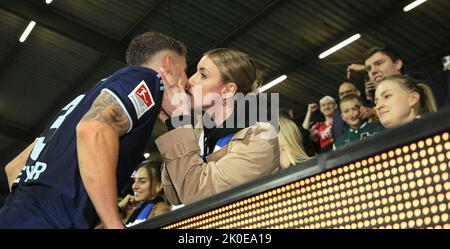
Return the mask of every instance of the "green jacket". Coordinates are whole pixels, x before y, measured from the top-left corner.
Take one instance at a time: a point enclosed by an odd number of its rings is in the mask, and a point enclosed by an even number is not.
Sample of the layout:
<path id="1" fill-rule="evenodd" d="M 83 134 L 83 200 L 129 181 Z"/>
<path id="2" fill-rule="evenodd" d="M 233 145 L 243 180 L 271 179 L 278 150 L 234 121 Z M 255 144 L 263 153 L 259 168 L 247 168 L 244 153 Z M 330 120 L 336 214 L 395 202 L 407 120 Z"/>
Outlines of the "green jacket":
<path id="1" fill-rule="evenodd" d="M 381 124 L 377 123 L 368 123 L 366 122 L 361 125 L 359 129 L 353 129 L 351 128 L 340 137 L 336 139 L 333 146 L 335 150 L 338 147 L 345 145 L 353 141 L 357 141 L 367 139 L 365 138 L 373 136 L 376 134 L 380 131 L 384 129 L 384 128 Z"/>

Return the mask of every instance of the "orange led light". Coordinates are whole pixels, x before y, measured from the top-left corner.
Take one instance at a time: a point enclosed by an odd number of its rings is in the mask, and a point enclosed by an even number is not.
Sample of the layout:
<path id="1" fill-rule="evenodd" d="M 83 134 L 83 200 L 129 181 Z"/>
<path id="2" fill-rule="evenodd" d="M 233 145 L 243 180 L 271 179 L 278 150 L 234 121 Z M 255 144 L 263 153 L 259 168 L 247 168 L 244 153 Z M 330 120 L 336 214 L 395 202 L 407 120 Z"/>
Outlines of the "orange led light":
<path id="1" fill-rule="evenodd" d="M 441 136 L 437 135 L 433 137 L 434 144 L 435 143 L 437 144 L 441 142 Z"/>
<path id="2" fill-rule="evenodd" d="M 446 142 L 444 145 L 444 147 L 447 151 L 448 150 L 450 149 L 450 142 Z"/>
<path id="3" fill-rule="evenodd" d="M 417 145 L 419 148 L 423 148 L 425 146 L 425 142 L 422 140 L 418 142 Z"/>
<path id="4" fill-rule="evenodd" d="M 408 153 L 409 151 L 409 147 L 407 146 L 403 146 L 402 149 L 403 153 Z"/>
<path id="5" fill-rule="evenodd" d="M 449 139 L 449 134 L 450 133 L 446 132 L 442 134 L 442 138 L 445 142 L 446 141 Z"/>
<path id="6" fill-rule="evenodd" d="M 393 158 L 395 155 L 394 150 L 393 152 L 392 150 L 388 152 L 388 154 L 389 158 Z"/>

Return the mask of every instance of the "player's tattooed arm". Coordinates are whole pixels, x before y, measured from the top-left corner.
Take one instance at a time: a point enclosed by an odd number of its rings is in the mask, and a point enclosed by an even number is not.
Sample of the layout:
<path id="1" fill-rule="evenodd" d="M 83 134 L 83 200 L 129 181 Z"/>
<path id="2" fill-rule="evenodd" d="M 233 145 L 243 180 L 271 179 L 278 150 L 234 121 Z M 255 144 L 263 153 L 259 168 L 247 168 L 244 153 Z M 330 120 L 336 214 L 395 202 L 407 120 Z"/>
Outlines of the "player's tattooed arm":
<path id="1" fill-rule="evenodd" d="M 117 100 L 108 92 L 104 90 L 96 99 L 89 110 L 78 124 L 76 129 L 77 135 L 77 148 L 78 160 L 81 178 L 87 193 L 95 208 L 98 215 L 107 228 L 124 228 L 117 207 L 117 173 L 119 150 L 120 145 L 119 137 L 127 132 L 131 124 L 125 111 Z"/>
<path id="2" fill-rule="evenodd" d="M 84 116 L 80 121 L 90 121 L 94 120 L 104 122 L 111 126 L 118 132 L 119 136 L 123 135 L 128 131 L 130 124 L 129 120 L 125 112 L 121 106 L 113 96 L 107 92 L 102 92 L 96 99 L 92 105 L 90 109 Z"/>

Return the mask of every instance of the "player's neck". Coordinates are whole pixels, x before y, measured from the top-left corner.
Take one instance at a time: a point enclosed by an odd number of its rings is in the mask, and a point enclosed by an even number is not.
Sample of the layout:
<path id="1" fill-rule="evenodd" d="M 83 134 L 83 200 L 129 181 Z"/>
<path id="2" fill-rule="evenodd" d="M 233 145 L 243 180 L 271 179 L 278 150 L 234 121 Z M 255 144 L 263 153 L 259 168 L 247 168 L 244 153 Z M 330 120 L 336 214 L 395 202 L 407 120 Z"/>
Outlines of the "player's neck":
<path id="1" fill-rule="evenodd" d="M 139 66 L 144 67 L 145 67 L 150 69 L 159 73 L 159 69 L 161 68 L 161 65 L 157 65 L 154 63 L 150 64 L 152 63 L 145 63 L 147 64 L 142 64 Z"/>
<path id="2" fill-rule="evenodd" d="M 164 61 L 172 60 L 172 63 L 174 63 L 173 59 L 175 58 L 175 54 L 170 51 L 165 50 L 158 52 L 149 59 L 144 63 L 140 65 L 140 66 L 149 68 L 159 73 L 160 73 L 161 68 L 165 68 L 166 70 L 170 70 L 170 68 L 168 68 L 164 67 Z"/>

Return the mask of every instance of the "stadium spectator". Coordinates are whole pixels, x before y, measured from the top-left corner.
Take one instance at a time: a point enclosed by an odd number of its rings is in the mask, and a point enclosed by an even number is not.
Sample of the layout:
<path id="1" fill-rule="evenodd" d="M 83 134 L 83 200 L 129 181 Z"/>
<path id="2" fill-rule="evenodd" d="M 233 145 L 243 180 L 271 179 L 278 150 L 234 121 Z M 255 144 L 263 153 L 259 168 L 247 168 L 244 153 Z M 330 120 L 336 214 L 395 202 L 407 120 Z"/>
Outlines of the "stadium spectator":
<path id="1" fill-rule="evenodd" d="M 345 132 L 342 136 L 335 140 L 334 144 L 334 148 L 336 148 L 347 144 L 353 141 L 357 141 L 362 140 L 374 135 L 384 128 L 378 123 L 368 123 L 365 119 L 361 118 L 360 113 L 362 102 L 358 95 L 345 95 L 340 101 L 341 117 L 349 127 L 349 130 Z"/>
<path id="2" fill-rule="evenodd" d="M 379 84 L 377 81 L 384 77 L 394 75 L 401 75 L 406 74 L 424 84 L 429 86 L 434 96 L 439 107 L 445 106 L 444 105 L 446 97 L 445 94 L 446 87 L 443 82 L 435 82 L 430 76 L 420 72 L 407 72 L 405 69 L 405 63 L 398 52 L 390 47 L 382 46 L 378 47 L 373 47 L 367 51 L 364 57 L 364 65 L 355 64 L 350 65 L 347 69 L 347 77 L 350 78 L 353 73 L 357 72 L 361 73 L 366 71 L 369 77 L 369 81 L 366 82 L 365 89 L 367 97 L 372 100 L 375 89 L 375 84 Z"/>
<path id="3" fill-rule="evenodd" d="M 302 147 L 302 137 L 299 129 L 296 124 L 292 121 L 284 117 L 280 117 L 280 130 L 278 134 L 279 143 L 280 147 L 280 164 L 282 168 L 288 168 L 289 166 L 298 164 L 309 159 L 309 156 L 307 155 Z"/>
<path id="4" fill-rule="evenodd" d="M 381 79 L 378 83 L 376 90 L 375 96 L 376 110 L 381 124 L 386 128 L 393 128 L 413 121 L 413 120 L 421 118 L 422 115 L 437 111 L 435 100 L 429 89 L 424 84 L 420 84 L 410 77 L 397 75 L 398 76 L 389 76 Z"/>
<path id="5" fill-rule="evenodd" d="M 339 138 L 347 131 L 348 131 L 349 127 L 345 121 L 342 118 L 340 109 L 337 109 L 333 116 L 333 136 L 335 140 Z M 361 93 L 355 85 L 349 82 L 345 82 L 340 85 L 339 90 L 339 99 L 342 100 L 345 96 L 350 95 L 355 95 L 361 98 Z M 370 103 L 367 103 L 360 105 L 359 115 L 362 120 L 366 120 L 375 116 L 376 116 L 376 112 L 370 107 Z"/>
<path id="6" fill-rule="evenodd" d="M 161 174 L 161 162 L 145 162 L 137 168 L 132 187 L 134 194 L 133 196 L 128 195 L 119 202 L 119 208 L 120 208 L 124 223 L 128 226 L 140 223 L 146 220 L 170 211 L 170 207 L 166 202 L 162 189 Z"/>
<path id="7" fill-rule="evenodd" d="M 133 173 L 132 179 L 134 178 L 132 186 L 133 195 L 129 194 L 122 198 L 118 204 L 123 223 L 128 227 L 141 223 L 149 219 L 170 211 L 170 207 L 166 201 L 162 190 L 161 175 L 161 162 L 155 162 L 147 161 L 140 164 Z M 101 224 L 95 228 L 103 228 L 103 224 Z"/>
<path id="8" fill-rule="evenodd" d="M 333 141 L 332 131 L 333 121 L 333 115 L 337 108 L 336 102 L 331 96 L 326 96 L 321 99 L 319 103 L 320 107 L 320 112 L 324 115 L 326 121 L 322 122 L 317 122 L 311 125 L 311 116 L 319 107 L 316 103 L 312 103 L 308 105 L 308 110 L 302 125 L 304 129 L 309 131 L 311 139 L 315 142 L 320 144 L 320 149 L 319 153 L 328 151 L 332 149 Z"/>

